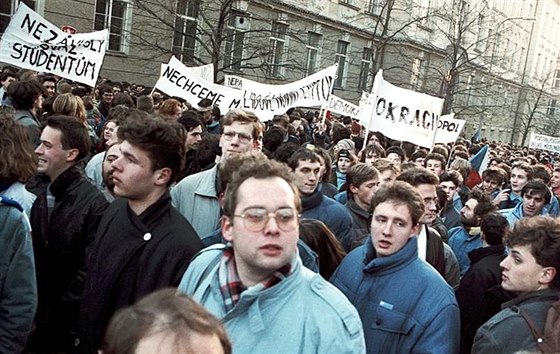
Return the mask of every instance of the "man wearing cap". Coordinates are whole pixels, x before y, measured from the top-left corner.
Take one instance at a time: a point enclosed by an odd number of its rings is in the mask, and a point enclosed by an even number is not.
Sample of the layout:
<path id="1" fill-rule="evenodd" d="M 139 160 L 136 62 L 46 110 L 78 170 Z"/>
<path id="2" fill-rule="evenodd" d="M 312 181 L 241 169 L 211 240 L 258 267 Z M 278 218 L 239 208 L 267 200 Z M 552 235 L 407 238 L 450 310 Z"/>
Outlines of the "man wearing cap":
<path id="1" fill-rule="evenodd" d="M 195 108 L 199 114 L 199 119 L 203 122 L 208 133 L 215 134 L 219 134 L 220 132 L 219 118 L 218 121 L 214 121 L 212 115 L 213 108 L 212 101 L 206 98 L 201 100 Z"/>

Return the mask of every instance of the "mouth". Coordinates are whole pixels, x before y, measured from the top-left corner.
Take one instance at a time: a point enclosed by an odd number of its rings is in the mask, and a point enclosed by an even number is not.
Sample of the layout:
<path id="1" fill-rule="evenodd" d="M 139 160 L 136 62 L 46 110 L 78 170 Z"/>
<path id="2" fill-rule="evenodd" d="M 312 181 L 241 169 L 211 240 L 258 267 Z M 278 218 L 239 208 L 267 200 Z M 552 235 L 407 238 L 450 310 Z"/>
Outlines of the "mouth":
<path id="1" fill-rule="evenodd" d="M 386 249 L 390 247 L 391 246 L 391 242 L 384 240 L 379 240 L 377 243 L 379 248 Z"/>
<path id="2" fill-rule="evenodd" d="M 268 256 L 278 256 L 282 252 L 283 248 L 277 245 L 271 244 L 267 245 L 265 245 L 260 247 L 259 250 L 263 253 Z"/>

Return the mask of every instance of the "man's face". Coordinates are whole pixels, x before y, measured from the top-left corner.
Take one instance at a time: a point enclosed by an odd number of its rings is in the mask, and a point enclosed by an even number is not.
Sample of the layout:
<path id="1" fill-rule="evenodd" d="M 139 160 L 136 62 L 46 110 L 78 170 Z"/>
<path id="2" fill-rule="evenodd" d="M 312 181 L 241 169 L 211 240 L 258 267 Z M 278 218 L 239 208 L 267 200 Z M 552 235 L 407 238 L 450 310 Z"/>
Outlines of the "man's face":
<path id="1" fill-rule="evenodd" d="M 552 174 L 550 183 L 552 188 L 555 189 L 559 187 L 560 187 L 560 172 L 556 171 L 555 170 Z"/>
<path id="2" fill-rule="evenodd" d="M 457 186 L 451 181 L 446 181 L 444 182 L 440 182 L 439 186 L 441 187 L 446 194 L 447 196 L 447 200 L 448 202 L 452 201 L 455 194 L 457 190 Z"/>
<path id="3" fill-rule="evenodd" d="M 187 133 L 186 137 L 186 141 L 185 143 L 187 151 L 190 150 L 196 150 L 198 147 L 202 138 L 202 128 L 201 126 L 197 126 Z"/>
<path id="4" fill-rule="evenodd" d="M 375 162 L 378 158 L 377 154 L 375 152 L 371 151 L 366 156 L 364 162 L 371 165 Z"/>
<path id="5" fill-rule="evenodd" d="M 102 97 L 103 103 L 104 101 L 107 105 L 111 105 L 111 104 L 113 100 L 114 95 L 112 91 L 108 91 L 104 93 L 103 93 Z"/>
<path id="6" fill-rule="evenodd" d="M 419 157 L 414 160 L 414 164 L 418 167 L 424 167 L 424 159 L 423 157 Z"/>
<path id="7" fill-rule="evenodd" d="M 541 276 L 543 271 L 543 267 L 537 263 L 534 257 L 531 253 L 531 249 L 530 245 L 517 245 L 510 248 L 507 256 L 500 264 L 502 271 L 502 280 L 501 285 L 505 290 L 517 293 L 525 293 L 535 291 L 547 287 L 541 283 Z"/>
<path id="8" fill-rule="evenodd" d="M 525 170 L 518 168 L 513 168 L 511 174 L 511 188 L 514 193 L 519 194 L 523 188 L 528 182 L 527 172 Z"/>
<path id="9" fill-rule="evenodd" d="M 77 155 L 77 150 L 73 149 L 65 150 L 61 144 L 62 132 L 49 126 L 46 126 L 41 135 L 41 144 L 36 148 L 35 152 L 38 157 L 38 172 L 46 174 L 52 180 L 56 179 L 59 175 L 72 165 Z"/>
<path id="10" fill-rule="evenodd" d="M 103 138 L 107 141 L 109 141 L 111 138 L 116 127 L 116 123 L 112 121 L 108 121 L 110 122 L 107 122 L 103 131 Z"/>
<path id="11" fill-rule="evenodd" d="M 490 194 L 492 193 L 498 189 L 499 185 L 498 181 L 495 180 L 490 178 L 487 178 L 482 182 L 481 187 L 485 194 Z"/>
<path id="12" fill-rule="evenodd" d="M 103 181 L 108 190 L 112 192 L 114 188 L 114 184 L 113 177 L 114 168 L 112 167 L 112 163 L 116 160 L 122 155 L 120 151 L 120 144 L 114 144 L 109 147 L 106 153 L 105 158 L 103 162 L 102 169 L 102 175 Z"/>
<path id="13" fill-rule="evenodd" d="M 1 84 L 5 91 L 8 88 L 11 83 L 17 81 L 17 78 L 15 77 L 9 76 L 5 79 L 7 80 L 2 81 Z"/>
<path id="14" fill-rule="evenodd" d="M 438 201 L 436 187 L 435 185 L 425 184 L 421 184 L 416 188 L 422 197 L 425 207 L 425 212 L 420 219 L 420 223 L 429 225 L 434 222 L 437 216 L 437 203 Z"/>
<path id="15" fill-rule="evenodd" d="M 438 176 L 439 176 L 443 173 L 444 169 L 442 165 L 441 161 L 437 160 L 429 159 L 431 160 L 427 160 L 426 164 L 426 168 Z"/>
<path id="16" fill-rule="evenodd" d="M 545 205 L 545 198 L 543 194 L 530 189 L 525 192 L 523 198 L 522 205 L 524 216 L 527 217 L 535 216 L 540 214 Z"/>
<path id="17" fill-rule="evenodd" d="M 401 162 L 401 159 L 399 155 L 395 153 L 389 153 L 386 158 L 395 164 L 399 166 L 400 166 Z"/>
<path id="18" fill-rule="evenodd" d="M 390 169 L 387 169 L 382 172 L 380 172 L 380 186 L 395 181 L 396 177 L 397 177 L 396 173 L 394 173 L 394 171 Z"/>
<path id="19" fill-rule="evenodd" d="M 56 82 L 50 81 L 45 81 L 44 83 L 43 81 L 43 86 L 45 89 L 47 97 L 51 97 L 55 95 L 56 93 Z"/>
<path id="20" fill-rule="evenodd" d="M 295 195 L 287 182 L 278 176 L 264 179 L 249 178 L 242 183 L 237 192 L 237 204 L 234 211 L 236 216 L 232 218 L 225 216 L 222 222 L 222 232 L 225 239 L 233 244 L 236 265 L 241 277 L 245 274 L 251 274 L 252 278 L 266 279 L 276 270 L 289 263 L 297 253 L 297 241 L 299 237 L 297 210 L 295 203 Z M 262 230 L 256 231 L 251 219 L 247 215 L 259 215 L 259 210 L 261 215 L 266 214 L 269 219 L 264 225 Z M 272 217 L 271 213 L 279 212 L 286 213 L 291 211 L 294 216 L 279 223 L 277 219 Z M 245 214 L 245 218 L 238 216 Z M 244 284 L 249 286 L 254 284 Z"/>
<path id="21" fill-rule="evenodd" d="M 350 190 L 353 194 L 354 200 L 362 209 L 369 211 L 371 200 L 376 191 L 379 189 L 380 183 L 378 178 L 374 178 L 364 182 L 358 187 L 351 185 L 349 186 Z"/>
<path id="22" fill-rule="evenodd" d="M 151 161 L 147 152 L 131 144 L 125 140 L 120 145 L 121 156 L 112 162 L 111 167 L 113 171 L 114 194 L 120 197 L 124 197 L 134 201 L 140 201 L 144 200 L 153 193 L 157 185 L 161 185 L 161 181 L 158 178 L 160 174 L 161 170 L 153 170 Z"/>
<path id="23" fill-rule="evenodd" d="M 397 203 L 390 201 L 386 201 L 378 205 L 373 212 L 371 227 L 372 242 L 378 257 L 384 257 L 389 256 L 397 252 L 403 248 L 411 237 L 418 233 L 418 227 L 413 225 L 409 209 L 405 204 Z"/>
<path id="24" fill-rule="evenodd" d="M 317 188 L 319 182 L 320 170 L 320 162 L 312 162 L 309 160 L 300 160 L 297 167 L 294 171 L 295 177 L 295 182 L 299 191 L 303 195 L 309 195 L 313 193 Z"/>
<path id="25" fill-rule="evenodd" d="M 475 214 L 475 209 L 479 202 L 475 199 L 469 199 L 460 211 L 461 223 L 466 227 L 474 227 L 478 226 L 478 218 Z"/>
<path id="26" fill-rule="evenodd" d="M 222 151 L 222 159 L 226 159 L 233 154 L 238 154 L 250 151 L 254 148 L 254 141 L 252 137 L 253 129 L 253 124 L 246 124 L 235 121 L 230 125 L 224 126 L 220 140 L 220 144 Z"/>

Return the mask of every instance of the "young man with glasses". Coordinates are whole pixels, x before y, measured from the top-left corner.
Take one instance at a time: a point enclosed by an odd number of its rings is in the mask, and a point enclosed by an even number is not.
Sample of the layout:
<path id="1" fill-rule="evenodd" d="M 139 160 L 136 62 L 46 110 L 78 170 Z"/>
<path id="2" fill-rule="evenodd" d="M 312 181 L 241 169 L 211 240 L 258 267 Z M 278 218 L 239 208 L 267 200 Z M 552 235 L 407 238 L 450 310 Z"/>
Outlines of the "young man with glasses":
<path id="1" fill-rule="evenodd" d="M 182 279 L 179 290 L 192 296 L 210 312 L 222 320 L 232 340 L 233 352 L 244 353 L 253 352 L 257 353 L 278 352 L 279 348 L 286 353 L 365 353 L 361 322 L 355 309 L 342 294 L 320 276 L 303 267 L 297 254 L 298 228 L 301 206 L 293 174 L 284 164 L 267 160 L 252 160 L 242 165 L 229 184 L 225 195 L 224 214 L 221 225 L 223 237 L 228 241 L 228 245 L 215 245 L 205 249 L 194 259 Z"/>
<path id="2" fill-rule="evenodd" d="M 190 222 L 200 238 L 207 236 L 218 228 L 221 215 L 221 210 L 218 197 L 218 173 L 219 163 L 212 168 L 186 177 L 173 188 L 171 192 L 173 204 L 184 217 Z M 228 111 L 222 121 L 222 134 L 220 138 L 220 145 L 222 152 L 221 161 L 225 161 L 231 156 L 250 151 L 256 150 L 258 137 L 262 134 L 262 126 L 255 114 L 239 109 Z"/>

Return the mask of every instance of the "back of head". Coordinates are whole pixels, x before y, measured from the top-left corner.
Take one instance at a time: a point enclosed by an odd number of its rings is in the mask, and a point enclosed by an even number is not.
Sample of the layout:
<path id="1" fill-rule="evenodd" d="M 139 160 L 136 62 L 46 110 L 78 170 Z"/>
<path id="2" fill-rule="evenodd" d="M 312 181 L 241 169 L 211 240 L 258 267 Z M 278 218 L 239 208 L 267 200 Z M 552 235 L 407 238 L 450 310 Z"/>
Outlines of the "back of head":
<path id="1" fill-rule="evenodd" d="M 129 94 L 121 92 L 115 95 L 113 101 L 113 105 L 115 106 L 119 105 L 123 105 L 129 108 L 134 108 L 135 106 L 134 100 L 132 98 Z"/>
<path id="2" fill-rule="evenodd" d="M 505 240 L 506 247 L 523 246 L 529 246 L 531 254 L 535 257 L 536 263 L 544 267 L 552 267 L 556 270 L 556 274 L 549 287 L 556 289 L 560 289 L 560 277 L 558 273 L 560 273 L 560 220 L 546 216 L 537 216 L 529 218 L 522 218 L 515 226 L 513 230 L 506 235 Z"/>
<path id="3" fill-rule="evenodd" d="M 398 181 L 402 181 L 407 183 L 414 187 L 418 187 L 419 185 L 426 184 L 433 185 L 435 186 L 439 184 L 439 178 L 433 173 L 425 168 L 417 167 L 413 167 L 415 168 L 410 168 L 402 172 L 397 178 Z"/>
<path id="4" fill-rule="evenodd" d="M 177 122 L 183 126 L 186 130 L 188 132 L 192 131 L 195 128 L 202 125 L 203 124 L 198 117 L 197 113 L 194 111 L 189 110 L 182 113 L 181 117 L 179 118 Z"/>
<path id="5" fill-rule="evenodd" d="M 88 156 L 90 148 L 90 139 L 86 128 L 83 123 L 76 119 L 75 117 L 62 115 L 54 115 L 49 117 L 45 126 L 61 131 L 61 144 L 64 150 L 77 149 L 79 153 L 76 158 L 75 162 L 77 162 Z"/>
<path id="6" fill-rule="evenodd" d="M 86 112 L 85 107 L 81 98 L 70 93 L 63 93 L 65 94 L 58 95 L 54 101 L 52 108 L 54 113 L 57 114 L 71 116 L 75 117 L 85 124 L 86 122 Z"/>
<path id="7" fill-rule="evenodd" d="M 507 233 L 509 229 L 509 225 L 507 220 L 504 216 L 497 212 L 491 212 L 487 214 L 482 216 L 481 221 L 481 231 L 485 240 L 488 245 L 492 246 L 497 245 L 502 245 L 504 237 Z"/>
<path id="8" fill-rule="evenodd" d="M 184 145 L 185 137 L 184 129 L 177 123 L 166 122 L 160 119 L 150 116 L 146 116 L 144 111 L 132 110 L 128 117 L 127 121 L 120 127 L 117 132 L 119 140 L 127 142 L 145 151 L 149 154 L 153 171 L 163 168 L 169 168 L 171 171 L 171 175 L 168 185 L 172 184 L 176 179 L 184 166 L 185 144 Z"/>
<path id="9" fill-rule="evenodd" d="M 226 332 L 221 322 L 188 296 L 178 293 L 176 289 L 169 288 L 160 290 L 148 295 L 133 305 L 120 310 L 113 316 L 107 328 L 103 345 L 103 354 L 134 354 L 142 340 L 157 335 L 164 335 L 173 341 L 173 353 L 192 353 L 194 336 L 217 337 L 225 354 L 231 354 L 231 346 Z"/>
<path id="10" fill-rule="evenodd" d="M 363 163 L 357 163 L 352 166 L 349 169 L 346 176 L 346 180 L 348 184 L 357 187 L 366 182 L 373 179 L 379 179 L 379 172 L 376 168 L 369 164 Z M 350 194 L 351 192 L 349 189 L 348 191 Z"/>
<path id="11" fill-rule="evenodd" d="M 378 205 L 385 202 L 389 202 L 397 204 L 402 204 L 406 205 L 411 215 L 412 223 L 414 226 L 418 225 L 420 219 L 425 211 L 425 205 L 423 200 L 418 191 L 408 183 L 400 181 L 397 181 L 383 185 L 374 195 L 371 202 L 371 211 L 375 213 L 375 210 Z"/>
<path id="12" fill-rule="evenodd" d="M 306 243 L 318 256 L 320 273 L 325 279 L 329 279 L 336 269 L 346 254 L 340 243 L 328 227 L 321 221 L 314 219 L 301 219 L 299 225 L 300 239 Z"/>
<path id="13" fill-rule="evenodd" d="M 39 82 L 35 80 L 28 81 L 20 81 L 14 82 L 8 87 L 7 92 L 8 96 L 11 98 L 14 109 L 19 110 L 30 110 L 33 106 L 35 100 L 41 95 L 43 95 L 45 91 L 43 86 Z"/>
<path id="14" fill-rule="evenodd" d="M 11 184 L 18 181 L 24 183 L 36 173 L 37 165 L 37 156 L 29 139 L 26 128 L 15 121 L 12 114 L 4 110 L 0 110 L 0 150 L 2 153 L 2 158 L 0 158 L 0 184 Z"/>
<path id="15" fill-rule="evenodd" d="M 154 111 L 154 103 L 152 97 L 146 95 L 142 95 L 142 96 L 137 97 L 136 104 L 136 108 L 140 110 L 144 111 L 148 113 L 153 113 Z"/>

